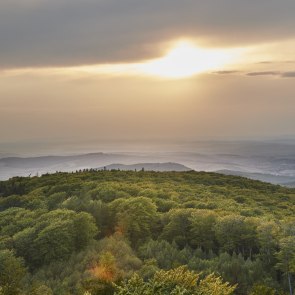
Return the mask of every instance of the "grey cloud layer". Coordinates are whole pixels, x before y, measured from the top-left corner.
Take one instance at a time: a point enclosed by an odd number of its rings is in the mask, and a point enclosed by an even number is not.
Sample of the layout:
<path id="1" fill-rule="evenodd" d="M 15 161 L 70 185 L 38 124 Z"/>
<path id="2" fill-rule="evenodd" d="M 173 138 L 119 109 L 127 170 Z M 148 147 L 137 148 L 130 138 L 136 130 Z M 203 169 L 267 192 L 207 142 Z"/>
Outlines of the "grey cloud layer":
<path id="1" fill-rule="evenodd" d="M 245 74 L 248 76 L 275 76 L 283 78 L 295 78 L 295 71 L 287 71 L 283 72 L 275 71 L 263 71 L 261 72 L 252 72 Z"/>
<path id="2" fill-rule="evenodd" d="M 287 78 L 295 78 L 295 71 L 290 71 L 292 72 L 286 72 L 282 74 L 282 77 Z"/>
<path id="3" fill-rule="evenodd" d="M 226 46 L 243 44 L 294 37 L 295 17 L 295 0 L 289 0 L 205 0 L 151 0 L 147 1 L 139 0 L 36 0 L 1 0 L 0 5 L 0 68 L 8 68 L 32 66 L 70 65 L 130 61 L 147 58 L 159 53 L 159 46 L 161 42 L 181 36 L 191 36 L 213 44 Z"/>
<path id="4" fill-rule="evenodd" d="M 295 78 L 295 71 L 257 71 L 247 72 L 240 70 L 223 70 L 225 71 L 220 71 L 212 72 L 212 74 L 225 75 L 239 75 L 252 77 L 261 76 L 271 76 L 283 78 Z"/>
<path id="5" fill-rule="evenodd" d="M 267 75 L 274 76 L 280 75 L 280 72 L 276 71 L 262 71 L 258 72 L 251 72 L 246 74 L 249 76 L 263 76 Z"/>

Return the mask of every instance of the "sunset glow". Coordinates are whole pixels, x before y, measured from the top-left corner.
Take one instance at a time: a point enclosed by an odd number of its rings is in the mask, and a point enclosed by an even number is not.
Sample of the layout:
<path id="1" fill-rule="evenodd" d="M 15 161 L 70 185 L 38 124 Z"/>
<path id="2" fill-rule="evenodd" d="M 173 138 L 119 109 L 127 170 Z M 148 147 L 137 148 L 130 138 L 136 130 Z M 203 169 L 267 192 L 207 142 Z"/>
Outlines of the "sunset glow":
<path id="1" fill-rule="evenodd" d="M 199 73 L 213 70 L 217 70 L 227 65 L 235 62 L 241 54 L 241 50 L 237 49 L 232 49 L 228 50 L 222 49 L 205 49 L 197 47 L 192 43 L 187 41 L 183 41 L 175 45 L 164 57 L 149 61 L 139 66 L 139 69 L 144 73 L 155 76 L 178 79 L 192 76 Z"/>

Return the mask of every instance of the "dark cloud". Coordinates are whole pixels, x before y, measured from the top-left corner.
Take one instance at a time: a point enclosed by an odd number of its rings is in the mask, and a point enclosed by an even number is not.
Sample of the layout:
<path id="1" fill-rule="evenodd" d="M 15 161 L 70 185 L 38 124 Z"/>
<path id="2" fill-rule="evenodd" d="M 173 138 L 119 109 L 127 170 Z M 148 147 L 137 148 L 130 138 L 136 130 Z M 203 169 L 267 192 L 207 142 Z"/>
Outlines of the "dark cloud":
<path id="1" fill-rule="evenodd" d="M 288 71 L 290 72 L 286 72 L 282 73 L 281 77 L 286 78 L 295 78 L 295 71 Z"/>
<path id="2" fill-rule="evenodd" d="M 252 72 L 245 74 L 248 76 L 276 76 L 284 78 L 295 78 L 295 71 L 288 71 L 284 72 L 274 71 L 258 71 L 256 72 Z"/>
<path id="3" fill-rule="evenodd" d="M 271 64 L 275 62 L 272 61 L 262 61 L 258 62 L 258 64 Z"/>
<path id="4" fill-rule="evenodd" d="M 283 72 L 285 71 L 256 71 L 245 73 L 242 72 L 244 71 L 232 70 L 222 70 L 220 71 L 216 71 L 211 73 L 214 74 L 223 75 L 238 74 L 242 74 L 248 76 L 256 77 L 257 76 L 275 76 L 283 78 L 295 78 L 295 71 L 289 71 Z"/>
<path id="5" fill-rule="evenodd" d="M 280 72 L 276 71 L 258 71 L 256 72 L 252 72 L 245 74 L 248 76 L 266 76 L 264 75 L 271 76 L 276 76 L 280 75 Z"/>
<path id="6" fill-rule="evenodd" d="M 266 64 L 264 65 L 271 64 L 284 64 L 282 63 L 287 64 L 291 64 L 295 63 L 295 61 L 293 60 L 279 60 L 275 61 L 261 61 L 256 63 L 259 64 Z"/>
<path id="7" fill-rule="evenodd" d="M 239 45 L 293 37 L 295 24 L 294 12 L 295 8 L 295 0 L 261 0 L 257 1 L 233 0 L 153 0 L 147 1 L 129 0 L 23 0 L 1 0 L 0 5 L 0 67 L 6 68 L 34 66 L 72 65 L 128 61 L 144 59 L 159 54 L 161 42 L 182 36 L 189 36 L 218 46 Z"/>
<path id="8" fill-rule="evenodd" d="M 212 73 L 217 74 L 224 75 L 235 74 L 240 73 L 240 71 L 234 70 L 222 70 L 220 71 L 216 71 Z"/>

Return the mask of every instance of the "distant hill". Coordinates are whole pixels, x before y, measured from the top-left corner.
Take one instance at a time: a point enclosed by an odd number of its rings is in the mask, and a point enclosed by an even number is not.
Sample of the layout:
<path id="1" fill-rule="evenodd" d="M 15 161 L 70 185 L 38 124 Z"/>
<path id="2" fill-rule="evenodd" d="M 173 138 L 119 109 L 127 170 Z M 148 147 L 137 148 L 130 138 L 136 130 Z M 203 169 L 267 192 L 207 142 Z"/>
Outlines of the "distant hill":
<path id="1" fill-rule="evenodd" d="M 259 180 L 265 182 L 269 182 L 269 183 L 282 185 L 290 187 L 295 187 L 295 177 L 278 175 L 268 174 L 258 173 L 244 172 L 240 171 L 236 171 L 224 169 L 225 170 L 219 170 L 215 172 L 227 175 L 240 176 L 256 180 Z"/>
<path id="2" fill-rule="evenodd" d="M 0 180 L 5 180 L 11 177 L 16 176 L 25 176 L 48 173 L 52 173 L 57 171 L 70 172 L 82 169 L 96 168 L 99 166 L 109 165 L 110 164 L 118 161 L 127 163 L 136 161 L 133 156 L 122 154 L 100 153 L 90 153 L 88 154 L 77 155 L 57 156 L 24 157 L 12 157 L 0 158 Z"/>
<path id="3" fill-rule="evenodd" d="M 10 157 L 0 158 L 0 180 L 6 180 L 15 176 L 30 176 L 41 175 L 47 173 L 53 173 L 57 171 L 64 172 L 74 172 L 78 170 L 89 169 L 94 169 L 103 170 L 105 166 L 107 170 L 117 169 L 122 170 L 140 170 L 143 168 L 148 171 L 178 171 L 180 172 L 193 170 L 181 164 L 170 162 L 166 162 L 160 163 L 159 159 L 153 159 L 152 157 L 148 157 L 144 155 L 136 155 L 113 153 L 88 153 L 88 154 L 57 156 L 21 157 Z M 119 164 L 112 164 L 114 163 L 121 163 Z"/>
<path id="4" fill-rule="evenodd" d="M 111 170 L 115 170 L 132 171 L 136 170 L 138 171 L 143 169 L 146 171 L 158 171 L 162 172 L 169 171 L 176 171 L 181 172 L 185 171 L 189 171 L 193 170 L 181 164 L 177 163 L 169 162 L 165 162 L 167 163 L 141 163 L 125 165 L 126 164 L 113 164 L 98 168 L 98 170 L 104 170 L 102 169 Z"/>

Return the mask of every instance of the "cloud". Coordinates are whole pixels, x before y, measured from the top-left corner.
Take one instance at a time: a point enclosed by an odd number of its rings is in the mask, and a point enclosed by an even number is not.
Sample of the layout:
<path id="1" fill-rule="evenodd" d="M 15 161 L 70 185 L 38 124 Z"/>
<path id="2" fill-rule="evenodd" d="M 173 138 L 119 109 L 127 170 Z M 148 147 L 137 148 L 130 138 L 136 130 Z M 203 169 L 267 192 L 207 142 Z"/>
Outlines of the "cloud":
<path id="1" fill-rule="evenodd" d="M 252 72 L 245 74 L 248 76 L 275 76 L 283 78 L 295 78 L 295 71 L 288 71 L 284 72 L 274 71 L 262 71 L 260 72 Z"/>
<path id="2" fill-rule="evenodd" d="M 271 61 L 261 61 L 256 63 L 259 64 L 264 65 L 275 64 L 291 64 L 295 63 L 295 61 L 293 60 L 275 60 Z"/>
<path id="3" fill-rule="evenodd" d="M 295 78 L 295 71 L 289 71 L 291 72 L 286 72 L 282 73 L 281 77 L 286 78 Z"/>
<path id="4" fill-rule="evenodd" d="M 257 62 L 257 64 L 263 64 L 264 65 L 276 63 L 273 61 L 259 61 L 261 62 Z"/>
<path id="5" fill-rule="evenodd" d="M 248 76 L 266 76 L 264 75 L 271 76 L 276 76 L 280 75 L 280 72 L 276 71 L 258 71 L 256 72 L 252 72 L 245 74 Z"/>
<path id="6" fill-rule="evenodd" d="M 232 46 L 284 39 L 294 37 L 295 20 L 294 16 L 295 0 L 266 0 L 254 1 L 232 0 L 182 0 L 152 0 L 148 1 L 128 0 L 34 0 L 1 0 L 0 5 L 0 68 L 59 66 L 137 61 L 161 55 L 165 42 L 181 37 L 192 37 L 203 44 L 221 46 Z"/>
<path id="7" fill-rule="evenodd" d="M 217 71 L 213 72 L 214 74 L 227 75 L 232 74 L 236 74 L 240 72 L 241 71 L 235 70 L 220 70 L 222 71 Z"/>
<path id="8" fill-rule="evenodd" d="M 273 70 L 265 71 L 256 71 L 245 73 L 242 72 L 244 71 L 234 70 L 222 70 L 220 71 L 216 71 L 211 73 L 214 74 L 223 75 L 238 74 L 242 74 L 246 76 L 256 77 L 259 76 L 275 76 L 281 78 L 295 78 L 295 71 L 277 71 Z"/>

